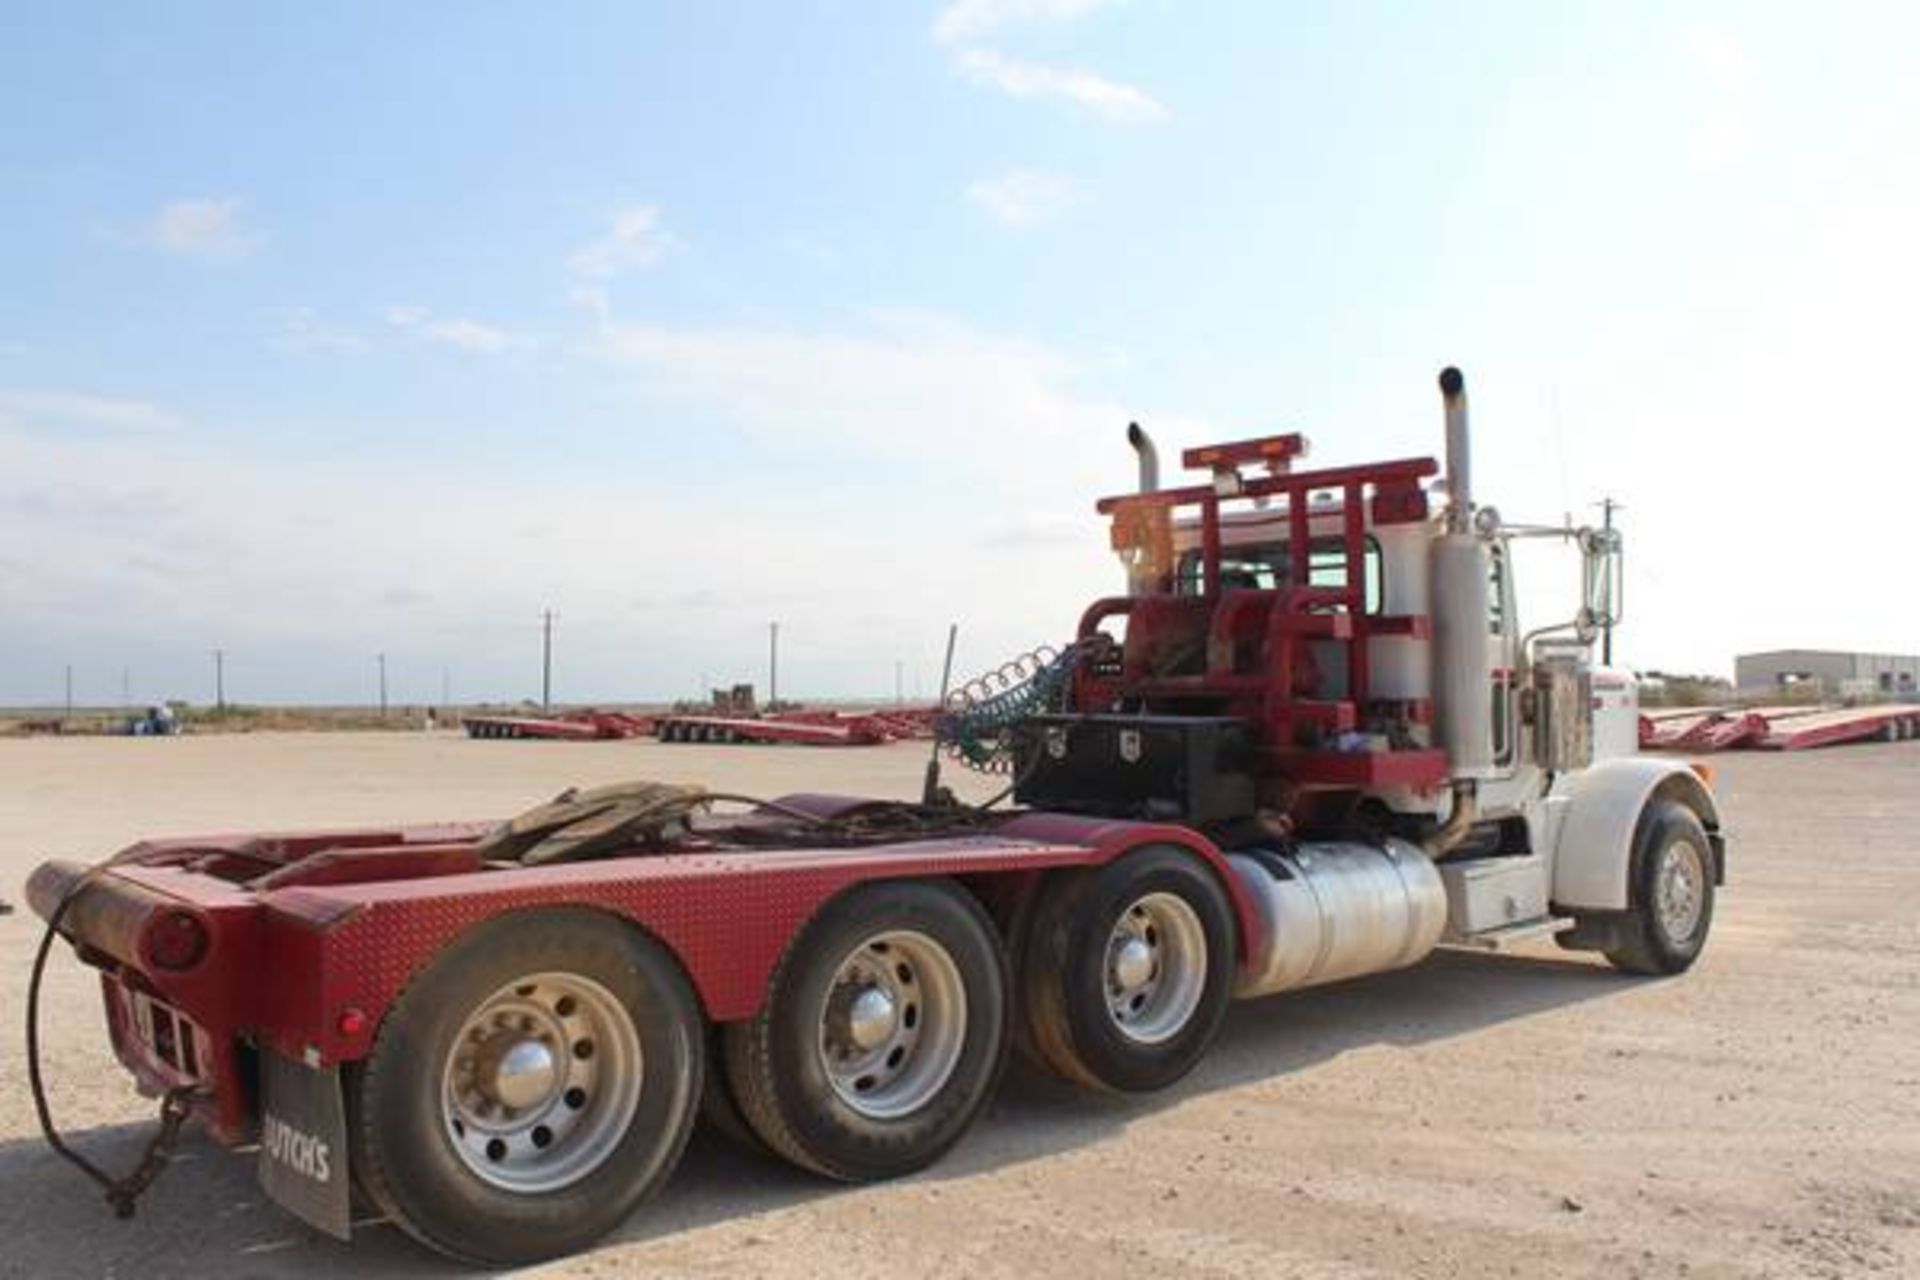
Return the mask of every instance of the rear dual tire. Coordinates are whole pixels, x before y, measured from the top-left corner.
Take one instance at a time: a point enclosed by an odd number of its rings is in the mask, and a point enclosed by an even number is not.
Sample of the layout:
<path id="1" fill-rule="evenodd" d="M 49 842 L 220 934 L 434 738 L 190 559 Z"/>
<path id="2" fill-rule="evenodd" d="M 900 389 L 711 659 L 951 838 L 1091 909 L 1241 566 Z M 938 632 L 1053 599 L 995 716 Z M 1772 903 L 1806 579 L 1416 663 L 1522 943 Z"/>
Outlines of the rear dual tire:
<path id="1" fill-rule="evenodd" d="M 705 1066 L 705 1037 L 698 1003 L 680 968 L 661 946 L 618 918 L 583 908 L 506 915 L 478 926 L 453 944 L 410 984 L 384 1020 L 370 1056 L 349 1080 L 351 1159 L 362 1189 L 399 1227 L 441 1253 L 483 1265 L 519 1265 L 577 1251 L 613 1229 L 672 1173 L 694 1124 Z"/>
<path id="2" fill-rule="evenodd" d="M 722 1029 L 729 1097 L 765 1146 L 797 1165 L 838 1181 L 863 1182 L 905 1175 L 932 1164 L 958 1141 L 985 1104 L 1004 1064 L 1010 1033 L 1006 958 L 993 924 L 970 894 L 948 882 L 880 883 L 852 890 L 829 904 L 790 944 L 757 1017 Z"/>
<path id="3" fill-rule="evenodd" d="M 1148 846 L 1100 867 L 1060 873 L 1046 886 L 1032 918 L 1023 963 L 1026 1045 L 1042 1066 L 1063 1077 L 1101 1090 L 1147 1092 L 1164 1088 L 1187 1074 L 1213 1043 L 1231 999 L 1236 939 L 1231 905 L 1219 881 L 1191 853 L 1169 846 Z"/>

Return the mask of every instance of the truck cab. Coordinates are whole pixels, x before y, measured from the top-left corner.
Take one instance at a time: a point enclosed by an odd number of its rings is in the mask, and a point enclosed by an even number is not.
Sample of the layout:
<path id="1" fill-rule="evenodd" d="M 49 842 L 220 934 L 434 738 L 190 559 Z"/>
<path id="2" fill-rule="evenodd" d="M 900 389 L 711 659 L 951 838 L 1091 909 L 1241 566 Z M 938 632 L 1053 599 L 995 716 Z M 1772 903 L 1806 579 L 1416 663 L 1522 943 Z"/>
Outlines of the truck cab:
<path id="1" fill-rule="evenodd" d="M 1616 530 L 1514 525 L 1472 497 L 1464 383 L 1447 392 L 1447 471 L 1432 457 L 1309 471 L 1305 438 L 1287 434 L 1186 450 L 1182 463 L 1206 478 L 1188 486 L 1161 487 L 1157 450 L 1136 424 L 1129 435 L 1142 461 L 1140 490 L 1101 501 L 1126 572 L 1126 595 L 1097 601 L 1081 619 L 1081 670 L 1048 751 L 1035 751 L 1020 796 L 1028 803 L 1106 804 L 1115 815 L 1153 813 L 1199 824 L 1229 845 L 1254 840 L 1360 842 L 1391 836 L 1428 848 L 1447 891 L 1450 941 L 1490 947 L 1550 935 L 1581 946 L 1610 939 L 1637 908 L 1645 832 L 1664 805 L 1675 805 L 1698 823 L 1697 857 L 1668 876 L 1696 900 L 1725 874 L 1719 812 L 1703 775 L 1674 760 L 1639 756 L 1632 677 L 1593 665 L 1595 634 L 1618 619 L 1622 544 Z M 1154 716 L 1156 733 L 1229 739 L 1226 750 L 1176 748 L 1196 763 L 1176 780 L 1147 771 L 1107 770 L 1103 798 L 1085 770 L 1067 768 L 1062 744 L 1078 737 L 1083 752 L 1123 758 L 1097 741 L 1103 733 L 1130 736 L 1126 716 Z M 1563 542 L 1579 555 L 1578 594 L 1561 617 L 1529 629 L 1519 615 L 1515 546 L 1541 539 Z"/>

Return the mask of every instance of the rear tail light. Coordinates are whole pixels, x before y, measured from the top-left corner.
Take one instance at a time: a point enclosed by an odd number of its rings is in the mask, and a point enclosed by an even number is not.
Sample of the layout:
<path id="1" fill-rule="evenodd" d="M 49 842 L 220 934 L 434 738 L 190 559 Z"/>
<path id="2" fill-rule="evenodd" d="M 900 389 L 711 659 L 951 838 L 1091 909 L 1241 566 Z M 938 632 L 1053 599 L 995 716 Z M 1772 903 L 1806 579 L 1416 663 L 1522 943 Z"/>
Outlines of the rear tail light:
<path id="1" fill-rule="evenodd" d="M 143 951 L 148 961 L 156 968 L 172 972 L 181 972 L 192 968 L 204 958 L 210 943 L 209 931 L 203 920 L 194 913 L 179 909 L 169 909 L 159 913 L 147 924 L 143 940 Z"/>

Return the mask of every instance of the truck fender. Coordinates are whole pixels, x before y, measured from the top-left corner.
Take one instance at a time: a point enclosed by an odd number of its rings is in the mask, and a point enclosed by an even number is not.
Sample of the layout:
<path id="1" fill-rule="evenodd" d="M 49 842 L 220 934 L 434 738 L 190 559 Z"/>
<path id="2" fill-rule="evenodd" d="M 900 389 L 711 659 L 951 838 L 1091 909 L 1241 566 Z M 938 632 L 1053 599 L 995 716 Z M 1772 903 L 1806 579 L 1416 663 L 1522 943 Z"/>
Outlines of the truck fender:
<path id="1" fill-rule="evenodd" d="M 1673 799 L 1694 809 L 1713 842 L 1715 883 L 1724 882 L 1725 866 L 1718 807 L 1708 785 L 1683 761 L 1639 755 L 1602 760 L 1569 781 L 1563 793 L 1567 810 L 1554 846 L 1551 899 L 1557 906 L 1593 910 L 1624 910 L 1630 907 L 1629 888 L 1634 835 L 1642 813 L 1655 799 Z"/>

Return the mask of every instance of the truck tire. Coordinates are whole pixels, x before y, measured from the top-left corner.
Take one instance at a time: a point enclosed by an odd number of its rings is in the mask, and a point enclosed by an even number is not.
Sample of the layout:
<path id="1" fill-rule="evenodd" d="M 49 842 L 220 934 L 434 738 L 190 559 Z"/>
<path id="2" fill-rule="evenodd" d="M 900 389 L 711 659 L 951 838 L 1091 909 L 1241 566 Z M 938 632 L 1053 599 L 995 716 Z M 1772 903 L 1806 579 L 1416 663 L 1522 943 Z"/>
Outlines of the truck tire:
<path id="1" fill-rule="evenodd" d="M 1688 970 L 1703 949 L 1711 925 L 1714 902 L 1714 856 L 1705 830 L 1695 810 L 1677 801 L 1665 800 L 1649 804 L 1638 823 L 1630 869 L 1629 900 L 1632 906 L 1619 923 L 1616 944 L 1603 952 L 1610 963 L 1624 971 L 1653 975 L 1672 975 Z"/>
<path id="2" fill-rule="evenodd" d="M 708 1042 L 708 1061 L 713 1065 L 707 1073 L 700 1106 L 700 1122 L 709 1132 L 744 1150 L 764 1154 L 767 1149 L 745 1117 L 734 1094 L 727 1073 L 720 1065 L 724 1062 L 725 1036 L 723 1026 L 714 1026 Z"/>
<path id="3" fill-rule="evenodd" d="M 724 1027 L 725 1061 L 733 1096 L 756 1133 L 773 1151 L 800 1166 L 842 1182 L 873 1181 L 907 1174 L 931 1164 L 956 1143 L 985 1103 L 1005 1061 L 1009 1023 L 1005 955 L 989 918 L 970 894 L 948 882 L 880 883 L 852 890 L 831 902 L 790 944 L 756 1018 Z"/>
<path id="4" fill-rule="evenodd" d="M 1124 1092 L 1146 1092 L 1165 1087 L 1188 1073 L 1213 1041 L 1230 1001 L 1235 944 L 1230 902 L 1217 879 L 1193 855 L 1174 847 L 1149 845 L 1101 867 L 1064 873 L 1048 883 L 1037 907 L 1022 964 L 1027 1039 L 1045 1066 L 1064 1077 L 1093 1087 Z"/>
<path id="5" fill-rule="evenodd" d="M 384 1019 L 371 1054 L 352 1077 L 352 1161 L 369 1196 L 407 1232 L 441 1253 L 482 1265 L 520 1265 L 576 1251 L 615 1227 L 672 1172 L 692 1130 L 701 1094 L 706 1039 L 698 1002 L 676 962 L 660 945 L 616 917 L 584 908 L 506 914 L 473 928 L 445 950 L 410 984 Z"/>

